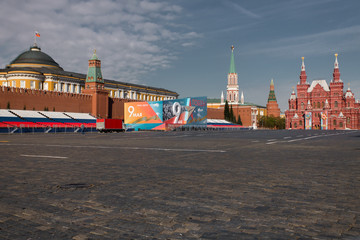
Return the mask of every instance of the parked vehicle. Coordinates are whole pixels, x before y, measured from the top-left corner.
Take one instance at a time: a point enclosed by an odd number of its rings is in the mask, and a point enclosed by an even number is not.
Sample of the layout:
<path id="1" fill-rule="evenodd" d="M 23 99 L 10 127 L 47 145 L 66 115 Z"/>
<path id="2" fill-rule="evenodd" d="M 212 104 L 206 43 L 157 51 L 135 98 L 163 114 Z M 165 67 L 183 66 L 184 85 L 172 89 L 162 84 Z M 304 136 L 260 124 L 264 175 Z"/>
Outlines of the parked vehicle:
<path id="1" fill-rule="evenodd" d="M 97 119 L 96 122 L 96 129 L 100 132 L 121 132 L 125 130 L 124 126 L 123 121 L 122 119 Z"/>

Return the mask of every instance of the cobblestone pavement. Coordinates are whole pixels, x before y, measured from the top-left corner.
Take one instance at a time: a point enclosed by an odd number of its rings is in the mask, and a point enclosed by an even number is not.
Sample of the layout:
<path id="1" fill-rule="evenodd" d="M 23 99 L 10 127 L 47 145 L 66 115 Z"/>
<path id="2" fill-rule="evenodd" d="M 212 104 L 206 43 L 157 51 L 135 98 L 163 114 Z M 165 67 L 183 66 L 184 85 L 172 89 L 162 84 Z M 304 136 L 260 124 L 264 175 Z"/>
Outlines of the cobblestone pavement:
<path id="1" fill-rule="evenodd" d="M 360 239 L 360 131 L 287 131 L 168 132 L 138 132 L 111 134 L 48 134 L 0 135 L 0 239 L 222 239 Z"/>

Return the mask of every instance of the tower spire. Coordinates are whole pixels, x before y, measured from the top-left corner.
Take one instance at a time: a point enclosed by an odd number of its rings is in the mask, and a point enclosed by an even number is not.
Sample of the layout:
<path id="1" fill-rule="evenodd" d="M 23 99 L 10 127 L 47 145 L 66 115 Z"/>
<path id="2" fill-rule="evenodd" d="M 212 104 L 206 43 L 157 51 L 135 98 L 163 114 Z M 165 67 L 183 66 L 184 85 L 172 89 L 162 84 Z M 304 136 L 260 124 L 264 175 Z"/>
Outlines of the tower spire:
<path id="1" fill-rule="evenodd" d="M 102 77 L 101 68 L 101 62 L 98 58 L 96 54 L 96 50 L 95 48 L 92 57 L 89 61 L 88 73 L 86 78 L 86 82 L 91 82 L 104 83 L 104 81 Z"/>
<path id="2" fill-rule="evenodd" d="M 340 74 L 339 70 L 338 59 L 337 60 L 338 55 L 339 54 L 335 53 L 334 71 L 333 72 L 333 82 L 339 82 L 340 80 Z"/>
<path id="3" fill-rule="evenodd" d="M 276 98 L 274 90 L 274 84 L 273 79 L 271 79 L 270 88 L 269 96 L 268 98 L 268 102 L 272 101 L 276 101 Z"/>
<path id="4" fill-rule="evenodd" d="M 268 99 L 267 108 L 267 114 L 268 116 L 279 117 L 280 115 L 280 109 L 279 109 L 277 101 L 275 96 L 274 87 L 274 83 L 273 79 L 271 79 L 269 95 Z"/>
<path id="5" fill-rule="evenodd" d="M 239 93 L 238 76 L 235 69 L 234 52 L 234 46 L 231 46 L 231 54 L 230 69 L 228 75 L 227 90 L 227 94 L 226 98 L 229 103 L 232 104 L 237 104 L 239 101 Z"/>
<path id="6" fill-rule="evenodd" d="M 301 71 L 305 71 L 304 57 L 301 57 L 302 61 Z"/>
<path id="7" fill-rule="evenodd" d="M 300 83 L 301 85 L 306 84 L 307 77 L 305 69 L 304 58 L 305 57 L 301 57 L 302 61 L 301 69 L 300 78 Z"/>
<path id="8" fill-rule="evenodd" d="M 340 68 L 338 66 L 338 59 L 337 58 L 338 54 L 336 52 L 335 54 L 335 59 L 334 68 L 336 69 Z"/>
<path id="9" fill-rule="evenodd" d="M 231 57 L 230 68 L 229 73 L 236 73 L 235 67 L 234 56 L 234 52 L 233 54 L 234 50 L 234 46 L 231 46 Z"/>

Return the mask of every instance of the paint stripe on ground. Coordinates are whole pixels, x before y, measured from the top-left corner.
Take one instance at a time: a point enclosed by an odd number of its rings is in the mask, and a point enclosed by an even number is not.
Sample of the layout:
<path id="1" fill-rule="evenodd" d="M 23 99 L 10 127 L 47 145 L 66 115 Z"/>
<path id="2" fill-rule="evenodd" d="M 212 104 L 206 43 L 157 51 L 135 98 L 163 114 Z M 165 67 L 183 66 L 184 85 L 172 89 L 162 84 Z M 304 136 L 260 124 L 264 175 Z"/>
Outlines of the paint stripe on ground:
<path id="1" fill-rule="evenodd" d="M 69 157 L 58 156 L 54 156 L 38 155 L 30 155 L 22 154 L 19 156 L 25 157 L 40 158 L 47 158 L 62 159 L 66 159 Z"/>
<path id="2" fill-rule="evenodd" d="M 111 146 L 91 146 L 71 145 L 52 144 L 48 144 L 46 145 L 41 145 L 42 147 L 46 147 L 67 148 L 81 148 L 102 149 L 111 149 L 132 150 L 140 150 L 161 151 L 165 151 L 186 152 L 199 152 L 220 153 L 224 153 L 228 151 L 223 150 L 202 149 L 186 149 L 178 148 L 180 149 L 174 148 L 162 148 L 142 147 L 131 147 Z M 0 143 L 0 146 L 39 146 L 39 144 L 18 144 Z"/>
<path id="3" fill-rule="evenodd" d="M 165 148 L 161 148 L 141 147 L 129 147 L 109 146 L 81 146 L 61 145 L 46 145 L 44 146 L 53 147 L 57 147 L 76 148 L 85 148 L 110 149 L 114 149 L 133 150 L 143 150 L 162 151 L 168 151 L 187 152 L 206 152 L 219 153 L 223 153 L 227 151 L 223 150 L 218 150 L 194 149 L 187 149 Z"/>

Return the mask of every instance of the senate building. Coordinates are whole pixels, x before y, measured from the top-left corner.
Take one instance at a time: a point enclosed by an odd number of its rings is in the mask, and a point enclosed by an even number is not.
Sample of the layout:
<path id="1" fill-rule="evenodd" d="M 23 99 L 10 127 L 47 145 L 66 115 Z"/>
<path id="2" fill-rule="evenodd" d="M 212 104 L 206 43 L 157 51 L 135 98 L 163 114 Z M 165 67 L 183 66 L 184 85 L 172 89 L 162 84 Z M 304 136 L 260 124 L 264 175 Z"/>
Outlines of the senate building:
<path id="1" fill-rule="evenodd" d="M 65 71 L 54 59 L 44 52 L 41 49 L 36 43 L 27 51 L 20 54 L 3 69 L 0 69 L 0 109 L 15 109 L 85 112 L 90 113 L 96 117 L 111 118 L 119 118 L 123 117 L 123 103 L 130 101 L 159 101 L 179 98 L 177 93 L 166 89 L 129 83 L 106 79 L 103 79 L 101 72 L 101 64 L 95 52 L 89 62 L 88 74 Z M 90 82 L 97 82 L 101 88 L 102 93 L 92 92 L 88 89 L 92 88 Z M 94 112 L 94 109 L 104 109 L 102 113 Z M 103 96 L 101 101 L 97 102 L 99 94 Z"/>
<path id="2" fill-rule="evenodd" d="M 307 77 L 305 67 L 304 58 L 302 58 L 302 64 L 301 66 L 300 81 L 296 86 L 297 94 L 294 89 L 289 100 L 289 109 L 285 111 L 286 119 L 286 129 L 321 129 L 325 130 L 338 129 L 360 129 L 360 102 L 355 100 L 355 97 L 349 86 L 346 92 L 344 89 L 344 84 L 340 77 L 338 58 L 338 54 L 335 54 L 335 60 L 333 74 L 333 78 L 329 84 L 323 79 L 311 81 L 311 84 L 307 82 Z"/>

